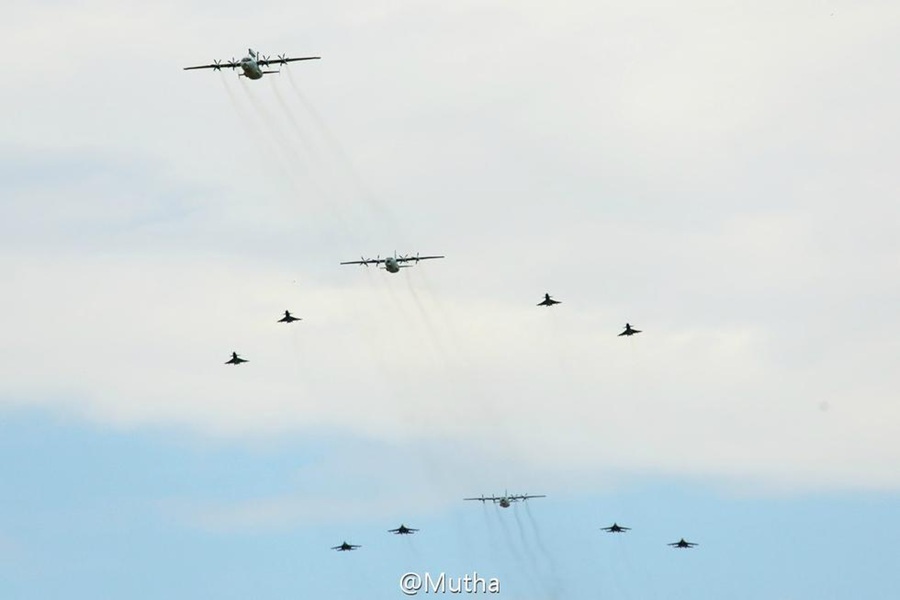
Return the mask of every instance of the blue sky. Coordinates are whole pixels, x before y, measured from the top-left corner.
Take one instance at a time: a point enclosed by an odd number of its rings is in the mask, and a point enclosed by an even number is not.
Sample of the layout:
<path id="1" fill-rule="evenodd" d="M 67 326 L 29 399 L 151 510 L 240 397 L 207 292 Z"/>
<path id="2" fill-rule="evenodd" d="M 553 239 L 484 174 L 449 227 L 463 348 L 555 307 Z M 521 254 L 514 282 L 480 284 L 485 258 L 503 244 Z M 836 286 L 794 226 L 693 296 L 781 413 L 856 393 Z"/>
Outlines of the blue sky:
<path id="1" fill-rule="evenodd" d="M 898 582 L 894 549 L 899 530 L 894 493 L 853 494 L 836 492 L 772 499 L 732 494 L 707 481 L 633 476 L 602 492 L 572 493 L 560 488 L 547 498 L 507 510 L 459 503 L 440 509 L 425 505 L 406 513 L 385 509 L 376 517 L 331 518 L 288 525 L 223 531 L 188 515 L 182 507 L 288 493 L 312 486 L 342 492 L 348 487 L 365 498 L 379 495 L 372 485 L 402 489 L 404 476 L 348 484 L 315 475 L 314 465 L 347 441 L 328 436 L 312 441 L 284 441 L 261 449 L 200 442 L 178 433 L 108 431 L 20 411 L 9 415 L 3 426 L 3 585 L 5 598 L 124 596 L 139 598 L 211 596 L 277 598 L 299 593 L 343 597 L 397 597 L 396 582 L 407 570 L 465 574 L 474 571 L 500 579 L 504 597 L 634 597 L 843 598 L 865 591 L 866 598 L 890 598 Z M 411 539 L 391 536 L 384 531 L 404 521 L 423 530 Z M 675 551 L 663 545 L 684 536 L 701 543 L 694 551 Z M 597 530 L 615 520 L 635 528 L 626 535 L 609 535 Z M 345 539 L 364 546 L 354 554 L 337 554 L 327 548 Z"/>
<path id="2" fill-rule="evenodd" d="M 884 598 L 896 588 L 900 459 L 897 354 L 900 349 L 897 145 L 900 53 L 896 3 L 602 2 L 335 2 L 313 7 L 290 2 L 235 3 L 121 3 L 93 0 L 74 5 L 35 3 L 13 7 L 0 28 L 8 68 L 0 153 L 0 417 L 3 469 L 0 515 L 0 595 L 12 598 L 398 596 L 397 581 L 406 570 L 499 576 L 505 597 Z M 322 55 L 259 81 L 181 67 L 244 55 L 248 45 L 266 54 Z M 447 255 L 394 275 L 338 262 L 394 253 Z M 461 497 L 504 492 L 548 495 L 508 511 L 462 503 Z M 635 529 L 617 538 L 596 530 L 614 520 Z M 408 540 L 385 533 L 402 522 L 423 530 Z M 664 546 L 682 536 L 701 545 L 688 553 Z M 354 554 L 328 551 L 343 540 L 364 545 Z M 630 339 L 616 337 L 627 320 L 645 332 Z M 222 364 L 233 350 L 251 361 L 235 369 Z M 304 319 L 289 326 L 275 322 L 286 308 Z M 563 303 L 550 309 L 535 307 L 546 291 Z"/>

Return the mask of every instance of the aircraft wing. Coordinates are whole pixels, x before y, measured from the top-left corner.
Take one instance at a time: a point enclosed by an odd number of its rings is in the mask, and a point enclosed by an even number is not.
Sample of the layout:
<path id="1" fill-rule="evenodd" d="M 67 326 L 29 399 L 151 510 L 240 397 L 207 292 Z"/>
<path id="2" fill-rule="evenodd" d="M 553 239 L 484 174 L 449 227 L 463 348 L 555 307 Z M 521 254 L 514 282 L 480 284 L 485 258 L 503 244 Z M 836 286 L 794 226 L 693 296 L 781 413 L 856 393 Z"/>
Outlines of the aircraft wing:
<path id="1" fill-rule="evenodd" d="M 289 57 L 281 58 L 281 57 L 274 59 L 257 60 L 257 64 L 261 66 L 278 65 L 285 64 L 290 62 L 312 60 L 316 60 L 322 58 L 318 56 L 310 56 L 312 57 L 307 57 L 287 58 Z"/>
<path id="2" fill-rule="evenodd" d="M 348 261 L 339 263 L 342 265 L 357 265 L 380 264 L 385 262 L 385 259 L 379 259 L 364 259 L 357 261 Z"/>
<path id="3" fill-rule="evenodd" d="M 465 501 L 483 501 L 481 502 L 490 501 L 497 501 L 501 500 L 501 498 L 492 496 L 493 497 L 487 497 L 481 496 L 483 497 L 467 498 L 462 499 Z"/>
<path id="4" fill-rule="evenodd" d="M 543 498 L 547 496 L 543 495 L 529 495 L 525 494 L 527 495 L 520 495 L 510 496 L 509 499 L 512 500 L 526 500 L 534 498 Z"/>
<path id="5" fill-rule="evenodd" d="M 427 256 L 420 256 L 403 256 L 396 259 L 398 263 L 405 262 L 418 262 L 419 260 L 438 259 L 442 259 L 446 257 L 441 255 Z"/>
<path id="6" fill-rule="evenodd" d="M 212 64 L 206 65 L 186 67 L 182 70 L 210 69 L 220 70 L 223 68 L 230 68 L 234 69 L 240 66 L 239 63 L 230 61 L 228 62 L 223 62 L 217 61 Z"/>

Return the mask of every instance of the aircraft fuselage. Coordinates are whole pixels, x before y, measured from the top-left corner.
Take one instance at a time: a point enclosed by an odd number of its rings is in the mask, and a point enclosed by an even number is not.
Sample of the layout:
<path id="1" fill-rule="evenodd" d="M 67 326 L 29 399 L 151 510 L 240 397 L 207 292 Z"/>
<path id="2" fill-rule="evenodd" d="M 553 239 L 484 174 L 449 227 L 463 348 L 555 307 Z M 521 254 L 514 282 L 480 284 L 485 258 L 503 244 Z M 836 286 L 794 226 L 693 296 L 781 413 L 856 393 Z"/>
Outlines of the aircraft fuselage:
<path id="1" fill-rule="evenodd" d="M 397 273 L 401 269 L 400 265 L 394 257 L 387 257 L 385 260 L 385 269 L 390 273 Z"/>
<path id="2" fill-rule="evenodd" d="M 240 60 L 240 66 L 243 72 L 243 75 L 249 79 L 256 80 L 260 79 L 263 75 L 263 73 L 256 61 L 248 57 L 246 57 Z"/>

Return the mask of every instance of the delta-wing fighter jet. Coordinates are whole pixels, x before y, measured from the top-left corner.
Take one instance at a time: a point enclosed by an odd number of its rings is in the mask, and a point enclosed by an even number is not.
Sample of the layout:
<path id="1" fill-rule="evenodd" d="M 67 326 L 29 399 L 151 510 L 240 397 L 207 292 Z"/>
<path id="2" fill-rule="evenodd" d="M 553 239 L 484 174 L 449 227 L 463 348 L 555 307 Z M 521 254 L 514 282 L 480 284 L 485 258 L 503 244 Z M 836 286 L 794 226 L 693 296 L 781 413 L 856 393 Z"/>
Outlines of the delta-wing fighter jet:
<path id="1" fill-rule="evenodd" d="M 288 63 L 297 61 L 316 60 L 322 58 L 317 56 L 291 58 L 284 55 L 278 55 L 274 60 L 269 56 L 264 56 L 257 54 L 253 49 L 248 49 L 249 56 L 247 56 L 238 61 L 233 58 L 227 62 L 216 60 L 212 64 L 187 67 L 183 70 L 210 69 L 219 71 L 223 68 L 229 68 L 234 69 L 239 68 L 243 71 L 238 76 L 244 76 L 249 79 L 256 80 L 260 79 L 264 74 L 272 74 L 279 73 L 281 70 L 264 70 L 273 65 L 284 65 Z"/>
<path id="2" fill-rule="evenodd" d="M 561 303 L 561 301 L 553 300 L 549 293 L 545 293 L 543 301 L 537 304 L 537 306 L 552 306 Z"/>
<path id="3" fill-rule="evenodd" d="M 292 316 L 288 310 L 284 310 L 284 315 L 278 322 L 290 323 L 296 321 L 303 319 Z"/>
<path id="4" fill-rule="evenodd" d="M 249 361 L 239 357 L 236 352 L 232 352 L 232 356 L 225 364 L 231 364 L 236 365 L 247 362 Z"/>
<path id="5" fill-rule="evenodd" d="M 622 333 L 618 334 L 619 337 L 624 336 L 631 336 L 638 333 L 641 333 L 641 330 L 634 329 L 629 323 L 626 323 L 625 329 Z"/>

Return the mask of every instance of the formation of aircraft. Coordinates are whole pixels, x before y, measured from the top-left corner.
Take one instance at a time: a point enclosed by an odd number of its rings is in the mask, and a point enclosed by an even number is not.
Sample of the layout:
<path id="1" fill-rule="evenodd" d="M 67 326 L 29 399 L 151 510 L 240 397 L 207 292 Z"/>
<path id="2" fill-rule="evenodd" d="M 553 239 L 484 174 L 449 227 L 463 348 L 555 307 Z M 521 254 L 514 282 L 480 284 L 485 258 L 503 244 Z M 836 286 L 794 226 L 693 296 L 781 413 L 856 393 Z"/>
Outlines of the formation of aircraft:
<path id="1" fill-rule="evenodd" d="M 288 63 L 297 61 L 316 60 L 322 58 L 317 56 L 291 58 L 283 55 L 278 55 L 274 60 L 269 56 L 264 56 L 258 55 L 253 49 L 248 49 L 248 55 L 237 62 L 233 57 L 230 61 L 224 62 L 216 59 L 212 64 L 187 67 L 183 70 L 211 69 L 219 71 L 223 68 L 229 68 L 234 69 L 239 68 L 243 71 L 238 76 L 244 76 L 252 80 L 258 80 L 265 74 L 272 74 L 279 73 L 281 70 L 263 70 L 272 65 L 284 65 Z"/>
<path id="2" fill-rule="evenodd" d="M 545 293 L 544 298 L 541 302 L 536 305 L 539 306 L 551 306 L 562 302 L 552 299 L 549 293 Z"/>
<path id="3" fill-rule="evenodd" d="M 289 323 L 303 319 L 292 316 L 288 310 L 284 310 L 284 315 L 280 320 L 279 318 L 278 322 L 282 322 Z"/>
<path id="4" fill-rule="evenodd" d="M 397 528 L 389 530 L 387 531 L 396 535 L 405 535 L 412 534 L 420 530 L 417 529 L 406 527 L 403 523 Z"/>
<path id="5" fill-rule="evenodd" d="M 384 263 L 384 267 L 378 267 L 384 269 L 390 273 L 397 273 L 402 268 L 407 268 L 413 266 L 405 263 L 413 262 L 415 264 L 422 260 L 437 259 L 442 259 L 446 257 L 442 256 L 420 256 L 418 253 L 414 256 L 408 256 L 404 255 L 399 257 L 395 255 L 381 259 L 380 255 L 374 259 L 368 259 L 362 258 L 358 261 L 348 261 L 339 263 L 342 265 L 360 265 L 367 266 L 371 264 L 379 265 Z"/>
<path id="6" fill-rule="evenodd" d="M 641 333 L 641 330 L 634 329 L 629 323 L 626 323 L 625 330 L 617 336 L 631 336 L 638 333 Z"/>
<path id="7" fill-rule="evenodd" d="M 340 551 L 352 551 L 356 549 L 361 547 L 361 545 L 350 544 L 345 541 L 343 541 L 341 545 L 330 548 L 333 550 Z"/>
<path id="8" fill-rule="evenodd" d="M 224 364 L 232 364 L 236 365 L 247 362 L 249 361 L 239 357 L 236 352 L 232 352 L 232 357 Z"/>
<path id="9" fill-rule="evenodd" d="M 524 501 L 534 498 L 543 498 L 547 496 L 543 495 L 510 495 L 506 493 L 502 496 L 495 496 L 485 497 L 485 496 L 470 498 L 464 498 L 463 501 L 479 501 L 483 502 L 491 501 L 503 508 L 508 508 L 513 502 Z"/>
<path id="10" fill-rule="evenodd" d="M 184 70 L 211 69 L 217 71 L 227 68 L 242 70 L 238 75 L 257 80 L 268 74 L 280 73 L 280 68 L 290 62 L 316 60 L 322 58 L 317 56 L 293 57 L 279 55 L 275 58 L 259 54 L 252 49 L 248 49 L 248 55 L 238 61 L 233 58 L 229 61 L 214 60 L 212 64 L 185 67 Z M 358 261 L 341 262 L 340 265 L 359 265 L 367 267 L 372 264 L 391 273 L 397 273 L 403 268 L 408 268 L 417 264 L 422 260 L 443 259 L 443 255 L 416 256 L 398 255 L 395 254 L 382 259 L 380 255 L 373 259 L 362 258 Z M 491 502 L 507 509 L 513 503 L 536 498 L 545 498 L 545 495 L 511 495 L 505 492 L 503 496 L 483 496 L 463 499 L 467 501 Z M 410 535 L 420 530 L 402 525 L 396 528 L 387 531 L 396 535 Z M 362 546 L 344 541 L 339 545 L 330 549 L 343 552 L 356 550 Z M 611 533 L 621 533 L 631 530 L 614 522 L 610 527 L 602 527 L 601 530 Z M 669 543 L 669 546 L 677 548 L 693 548 L 699 544 L 681 539 L 677 542 Z M 561 303 L 545 292 L 543 300 L 536 305 L 549 307 Z M 291 323 L 302 319 L 291 315 L 290 310 L 285 310 L 282 318 L 276 322 L 283 323 Z M 236 352 L 232 352 L 231 357 L 225 364 L 238 365 L 249 361 L 240 357 Z M 631 336 L 642 332 L 626 323 L 624 331 L 618 336 Z M 269 68 L 273 66 L 278 66 L 277 71 Z"/>

